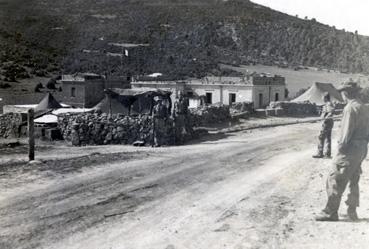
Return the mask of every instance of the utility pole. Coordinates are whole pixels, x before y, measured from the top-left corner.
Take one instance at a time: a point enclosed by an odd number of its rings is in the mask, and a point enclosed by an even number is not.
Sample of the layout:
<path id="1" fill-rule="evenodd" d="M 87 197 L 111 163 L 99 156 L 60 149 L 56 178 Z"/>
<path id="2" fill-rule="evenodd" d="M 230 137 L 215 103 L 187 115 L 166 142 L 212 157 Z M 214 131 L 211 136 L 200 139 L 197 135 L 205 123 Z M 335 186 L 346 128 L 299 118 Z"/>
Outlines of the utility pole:
<path id="1" fill-rule="evenodd" d="M 29 109 L 28 112 L 28 132 L 29 140 L 28 138 L 29 145 L 29 149 L 28 153 L 29 157 L 29 161 L 33 161 L 35 158 L 35 146 L 34 129 L 34 111 L 33 109 Z"/>

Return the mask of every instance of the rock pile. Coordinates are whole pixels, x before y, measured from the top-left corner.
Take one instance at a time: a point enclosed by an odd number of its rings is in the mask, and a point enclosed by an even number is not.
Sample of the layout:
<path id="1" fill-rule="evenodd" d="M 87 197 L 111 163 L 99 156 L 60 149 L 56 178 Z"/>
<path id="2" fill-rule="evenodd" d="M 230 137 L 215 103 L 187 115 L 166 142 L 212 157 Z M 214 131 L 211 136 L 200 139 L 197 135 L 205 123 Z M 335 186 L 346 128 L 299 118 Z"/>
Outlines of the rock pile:
<path id="1" fill-rule="evenodd" d="M 216 105 L 202 106 L 204 107 L 195 108 L 191 108 L 190 111 L 191 123 L 193 127 L 205 126 L 208 125 L 225 122 L 231 120 L 230 110 L 229 106 L 220 104 L 214 104 Z"/>
<path id="2" fill-rule="evenodd" d="M 296 116 L 317 115 L 319 114 L 318 109 L 316 105 L 309 102 L 295 102 L 297 103 L 291 102 L 284 101 L 280 102 L 271 102 L 268 108 L 269 109 L 282 109 L 283 111 L 283 115 Z"/>
<path id="3" fill-rule="evenodd" d="M 22 114 L 16 113 L 9 113 L 1 115 L 0 116 L 0 137 L 4 138 L 17 137 L 20 135 L 20 126 L 22 123 Z"/>
<path id="4" fill-rule="evenodd" d="M 253 102 L 239 102 L 231 105 L 230 109 L 230 113 L 233 114 L 243 113 L 246 112 L 250 113 L 254 112 L 254 107 Z"/>
<path id="5" fill-rule="evenodd" d="M 104 113 L 87 113 L 85 114 L 63 114 L 58 117 L 58 126 L 60 129 L 64 139 L 76 146 L 85 145 L 121 144 L 132 144 L 138 141 L 142 142 L 147 145 L 151 145 L 153 141 L 153 126 L 152 117 L 148 115 L 128 116 L 119 114 L 113 115 L 110 117 Z M 164 127 L 158 127 L 165 136 L 162 140 L 164 145 L 169 145 L 173 144 L 173 120 L 169 118 L 166 118 Z"/>

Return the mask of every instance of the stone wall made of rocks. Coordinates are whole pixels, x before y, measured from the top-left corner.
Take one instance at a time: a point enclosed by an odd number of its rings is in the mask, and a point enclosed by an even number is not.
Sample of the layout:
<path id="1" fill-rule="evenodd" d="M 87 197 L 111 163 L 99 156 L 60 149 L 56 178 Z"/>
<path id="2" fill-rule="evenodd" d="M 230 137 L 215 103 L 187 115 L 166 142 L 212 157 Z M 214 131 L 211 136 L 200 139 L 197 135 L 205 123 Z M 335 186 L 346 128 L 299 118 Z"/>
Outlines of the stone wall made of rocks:
<path id="1" fill-rule="evenodd" d="M 232 115 L 234 114 L 245 113 L 243 112 L 253 113 L 254 111 L 254 106 L 253 102 L 236 102 L 238 103 L 233 103 L 230 107 L 230 112 Z"/>
<path id="2" fill-rule="evenodd" d="M 215 124 L 217 124 L 230 121 L 231 119 L 230 110 L 229 106 L 220 104 L 216 104 L 214 105 L 210 105 L 197 108 L 191 108 L 190 111 L 191 123 L 193 127 L 205 126 Z"/>
<path id="3" fill-rule="evenodd" d="M 294 102 L 282 101 L 280 102 L 271 102 L 268 108 L 269 109 L 282 109 L 283 111 L 282 110 L 283 115 L 290 116 L 311 116 L 319 115 L 318 109 L 316 105 L 309 102 Z"/>
<path id="4" fill-rule="evenodd" d="M 0 137 L 3 138 L 19 137 L 20 135 L 20 125 L 22 124 L 23 120 L 22 114 L 18 113 L 8 113 L 6 114 L 0 115 Z"/>
<path id="5" fill-rule="evenodd" d="M 135 142 L 139 141 L 146 145 L 152 145 L 153 141 L 153 120 L 150 115 L 129 116 L 117 114 L 110 117 L 106 114 L 94 113 L 87 113 L 85 114 L 66 114 L 58 116 L 58 126 L 60 129 L 64 139 L 76 146 L 113 144 L 132 144 Z M 166 118 L 164 127 L 159 127 L 161 134 L 165 134 L 161 141 L 162 141 L 162 145 L 171 145 L 174 143 L 173 134 L 173 120 L 170 118 Z"/>

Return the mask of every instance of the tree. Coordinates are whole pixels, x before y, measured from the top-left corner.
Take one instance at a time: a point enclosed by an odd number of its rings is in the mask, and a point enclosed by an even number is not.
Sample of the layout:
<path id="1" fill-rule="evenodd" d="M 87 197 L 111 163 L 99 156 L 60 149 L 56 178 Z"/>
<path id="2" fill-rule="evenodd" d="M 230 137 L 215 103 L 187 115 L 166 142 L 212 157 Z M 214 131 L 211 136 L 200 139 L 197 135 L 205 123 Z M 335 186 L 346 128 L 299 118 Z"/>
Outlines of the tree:
<path id="1" fill-rule="evenodd" d="M 34 91 L 37 92 L 41 92 L 41 89 L 44 88 L 44 87 L 40 81 L 35 87 Z"/>
<path id="2" fill-rule="evenodd" d="M 56 88 L 56 80 L 52 78 L 53 79 L 51 79 L 47 82 L 46 87 L 51 90 L 55 90 Z"/>

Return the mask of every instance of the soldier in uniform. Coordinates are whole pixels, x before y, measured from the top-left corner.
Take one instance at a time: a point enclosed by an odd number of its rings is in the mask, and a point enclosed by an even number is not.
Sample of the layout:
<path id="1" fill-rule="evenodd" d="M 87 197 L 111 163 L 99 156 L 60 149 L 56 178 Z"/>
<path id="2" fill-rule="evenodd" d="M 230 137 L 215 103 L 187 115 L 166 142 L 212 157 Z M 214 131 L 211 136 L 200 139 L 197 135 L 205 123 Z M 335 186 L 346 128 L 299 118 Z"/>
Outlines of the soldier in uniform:
<path id="1" fill-rule="evenodd" d="M 358 220 L 356 209 L 359 205 L 359 181 L 361 173 L 361 163 L 366 158 L 369 132 L 368 116 L 368 107 L 363 104 L 358 98 L 359 88 L 355 85 L 347 83 L 343 85 L 340 90 L 343 97 L 347 104 L 344 109 L 338 143 L 338 151 L 333 163 L 333 168 L 327 179 L 327 192 L 328 198 L 326 206 L 320 214 L 314 218 L 318 221 L 338 221 L 338 211 L 343 193 L 348 183 L 349 185 L 349 193 L 346 203 L 348 207 L 346 212 L 350 220 Z"/>
<path id="2" fill-rule="evenodd" d="M 322 109 L 321 117 L 323 120 L 322 126 L 318 139 L 319 139 L 318 144 L 318 150 L 317 154 L 313 155 L 313 158 L 323 158 L 324 146 L 325 142 L 326 144 L 326 150 L 325 157 L 330 158 L 331 156 L 331 136 L 334 123 L 333 118 L 334 106 L 331 101 L 329 93 L 326 93 L 323 97 L 325 104 Z"/>
<path id="3" fill-rule="evenodd" d="M 183 144 L 185 139 L 185 137 L 187 134 L 186 126 L 188 109 L 188 104 L 187 100 L 183 97 L 182 93 L 180 92 L 174 104 L 173 112 L 172 115 L 174 119 L 175 133 L 175 143 L 178 144 Z"/>
<path id="4" fill-rule="evenodd" d="M 162 145 L 162 138 L 165 134 L 164 135 L 162 131 L 165 126 L 165 122 L 168 115 L 168 111 L 166 106 L 163 104 L 163 100 L 160 98 L 158 98 L 157 102 L 153 109 L 153 145 L 154 147 L 158 147 Z"/>

